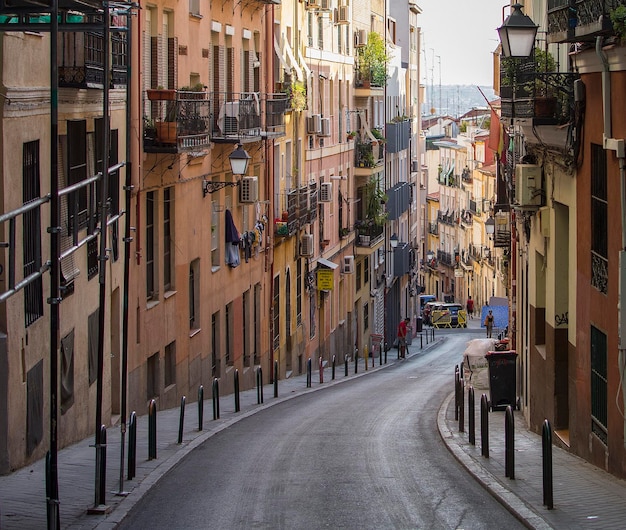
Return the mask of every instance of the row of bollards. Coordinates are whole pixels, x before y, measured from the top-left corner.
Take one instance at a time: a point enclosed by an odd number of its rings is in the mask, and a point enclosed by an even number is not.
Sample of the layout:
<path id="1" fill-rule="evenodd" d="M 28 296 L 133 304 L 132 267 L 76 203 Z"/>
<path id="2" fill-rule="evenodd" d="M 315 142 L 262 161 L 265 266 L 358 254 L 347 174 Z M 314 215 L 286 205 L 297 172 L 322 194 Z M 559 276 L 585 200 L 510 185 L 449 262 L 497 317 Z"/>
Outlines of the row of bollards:
<path id="1" fill-rule="evenodd" d="M 553 496 L 552 434 L 550 423 L 546 418 L 542 430 L 542 463 L 543 485 L 543 503 L 549 510 L 554 508 Z M 515 435 L 514 430 L 515 426 L 513 408 L 510 404 L 505 410 L 505 477 L 515 480 Z M 465 416 L 465 385 L 462 376 L 463 365 L 455 367 L 455 392 L 454 396 L 455 402 L 455 421 L 459 422 L 459 433 L 464 432 Z M 489 416 L 490 406 L 487 394 L 482 393 L 480 403 L 481 455 L 485 458 L 489 458 Z M 468 440 L 471 445 L 475 445 L 475 395 L 473 386 L 468 386 L 468 405 L 469 429 Z"/>

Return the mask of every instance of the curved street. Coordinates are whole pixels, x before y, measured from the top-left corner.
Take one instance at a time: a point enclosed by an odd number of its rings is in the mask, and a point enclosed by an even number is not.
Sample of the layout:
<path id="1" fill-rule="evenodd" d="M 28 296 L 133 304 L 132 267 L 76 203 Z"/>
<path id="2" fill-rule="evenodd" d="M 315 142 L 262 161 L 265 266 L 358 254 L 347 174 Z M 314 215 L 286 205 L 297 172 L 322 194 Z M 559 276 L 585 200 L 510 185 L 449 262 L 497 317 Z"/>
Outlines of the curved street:
<path id="1" fill-rule="evenodd" d="M 472 330 L 446 331 L 446 339 L 435 348 L 372 374 L 292 399 L 246 418 L 207 440 L 161 480 L 133 509 L 120 528 L 445 528 L 522 528 L 521 524 L 467 474 L 445 448 L 436 427 L 437 410 L 452 388 L 454 369 L 468 340 L 477 336 Z"/>

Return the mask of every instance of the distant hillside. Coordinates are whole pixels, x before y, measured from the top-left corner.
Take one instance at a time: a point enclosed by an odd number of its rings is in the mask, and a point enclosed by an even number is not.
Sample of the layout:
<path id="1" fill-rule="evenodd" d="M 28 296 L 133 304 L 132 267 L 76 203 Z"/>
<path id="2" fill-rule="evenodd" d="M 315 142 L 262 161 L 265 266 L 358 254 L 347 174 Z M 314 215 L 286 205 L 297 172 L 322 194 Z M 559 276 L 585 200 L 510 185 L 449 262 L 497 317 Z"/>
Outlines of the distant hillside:
<path id="1" fill-rule="evenodd" d="M 422 107 L 422 115 L 449 115 L 457 117 L 476 107 L 488 107 L 487 102 L 475 85 L 443 85 L 440 87 L 437 85 L 427 85 L 426 90 L 425 101 Z M 489 101 L 496 99 L 495 93 L 491 87 L 481 86 L 481 90 Z"/>

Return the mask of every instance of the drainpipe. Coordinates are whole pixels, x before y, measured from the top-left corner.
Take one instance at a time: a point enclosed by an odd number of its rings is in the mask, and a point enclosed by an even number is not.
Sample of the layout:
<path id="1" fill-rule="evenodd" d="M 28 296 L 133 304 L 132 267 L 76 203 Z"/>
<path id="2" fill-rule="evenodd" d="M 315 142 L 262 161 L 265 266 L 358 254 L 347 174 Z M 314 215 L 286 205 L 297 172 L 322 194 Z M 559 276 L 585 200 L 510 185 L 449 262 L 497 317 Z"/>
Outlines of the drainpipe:
<path id="1" fill-rule="evenodd" d="M 622 307 L 624 296 L 623 292 L 626 286 L 626 158 L 625 139 L 617 139 L 612 137 L 611 109 L 611 87 L 610 68 L 607 56 L 602 48 L 603 37 L 596 37 L 596 52 L 602 63 L 602 78 L 603 130 L 603 149 L 614 151 L 619 163 L 620 180 L 621 190 L 622 242 L 619 254 L 618 312 L 618 365 L 624 405 L 626 408 L 626 391 L 623 386 L 626 372 L 626 313 Z M 624 438 L 626 444 L 626 420 L 624 426 Z"/>

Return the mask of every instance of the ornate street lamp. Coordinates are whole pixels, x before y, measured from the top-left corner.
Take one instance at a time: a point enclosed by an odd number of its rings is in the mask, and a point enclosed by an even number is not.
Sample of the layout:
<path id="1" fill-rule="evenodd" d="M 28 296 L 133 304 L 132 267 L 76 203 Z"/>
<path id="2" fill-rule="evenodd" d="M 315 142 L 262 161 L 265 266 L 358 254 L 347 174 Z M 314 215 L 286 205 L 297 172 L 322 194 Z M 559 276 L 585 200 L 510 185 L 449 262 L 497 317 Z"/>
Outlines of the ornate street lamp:
<path id="1" fill-rule="evenodd" d="M 491 240 L 495 232 L 495 222 L 494 218 L 490 216 L 485 222 L 485 231 Z"/>
<path id="2" fill-rule="evenodd" d="M 398 237 L 396 233 L 394 233 L 390 238 L 389 243 L 390 241 L 390 244 L 393 249 L 397 248 L 399 241 Z"/>
<path id="3" fill-rule="evenodd" d="M 238 144 L 228 157 L 233 175 L 237 176 L 241 176 L 246 174 L 251 157 L 243 147 L 242 144 Z M 236 187 L 240 185 L 240 180 L 230 181 L 210 181 L 203 178 L 202 190 L 203 188 L 203 197 L 228 186 L 232 187 Z"/>
<path id="4" fill-rule="evenodd" d="M 522 5 L 518 3 L 511 5 L 513 10 L 498 30 L 502 46 L 502 54 L 506 57 L 529 57 L 532 52 L 538 27 L 529 16 L 526 15 L 521 11 Z"/>

